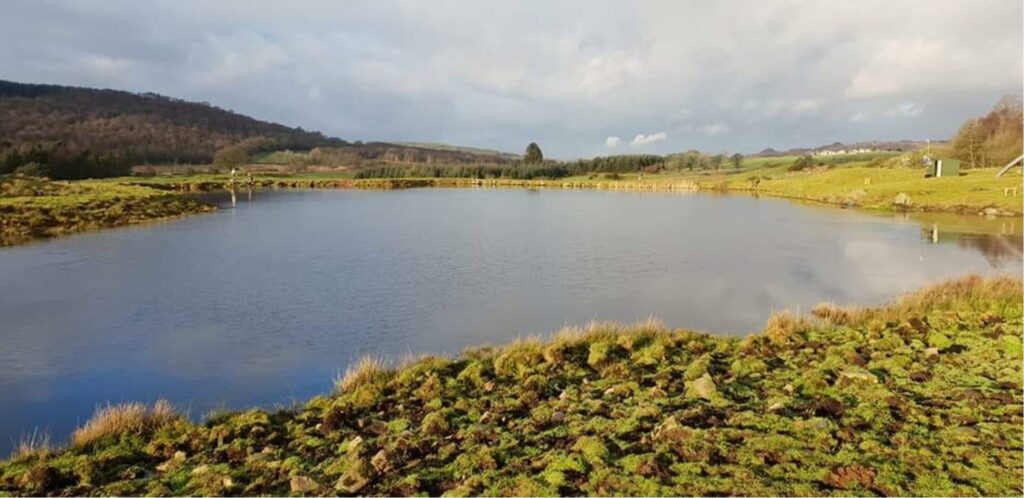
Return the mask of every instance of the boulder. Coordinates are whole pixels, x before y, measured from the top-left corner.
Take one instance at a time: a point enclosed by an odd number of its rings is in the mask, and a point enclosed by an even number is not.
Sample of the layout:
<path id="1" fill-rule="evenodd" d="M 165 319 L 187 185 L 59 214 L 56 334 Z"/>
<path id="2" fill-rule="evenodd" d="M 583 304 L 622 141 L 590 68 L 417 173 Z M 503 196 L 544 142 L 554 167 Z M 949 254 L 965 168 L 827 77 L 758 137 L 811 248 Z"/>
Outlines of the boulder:
<path id="1" fill-rule="evenodd" d="M 717 388 L 710 374 L 706 373 L 704 375 L 686 384 L 685 397 L 688 398 L 702 398 L 710 401 L 717 393 Z"/>
<path id="2" fill-rule="evenodd" d="M 690 438 L 692 434 L 692 430 L 679 424 L 675 417 L 670 416 L 655 428 L 654 439 L 660 442 L 681 442 Z"/>
<path id="3" fill-rule="evenodd" d="M 899 207 L 910 207 L 913 203 L 909 195 L 905 193 L 901 192 L 894 197 L 892 204 Z"/>

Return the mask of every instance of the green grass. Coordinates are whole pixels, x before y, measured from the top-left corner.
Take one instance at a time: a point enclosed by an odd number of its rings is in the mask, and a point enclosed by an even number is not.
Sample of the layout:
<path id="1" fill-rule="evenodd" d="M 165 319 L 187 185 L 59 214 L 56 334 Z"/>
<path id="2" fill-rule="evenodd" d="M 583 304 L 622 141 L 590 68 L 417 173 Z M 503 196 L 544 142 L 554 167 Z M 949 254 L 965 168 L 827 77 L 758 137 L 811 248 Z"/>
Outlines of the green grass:
<path id="1" fill-rule="evenodd" d="M 8 176 L 0 178 L 0 246 L 17 244 L 35 239 L 82 231 L 170 218 L 214 210 L 213 206 L 177 193 L 107 181 L 53 182 L 39 179 Z"/>
<path id="2" fill-rule="evenodd" d="M 812 316 L 775 315 L 762 332 L 741 340 L 667 328 L 653 321 L 628 327 L 606 324 L 563 330 L 548 340 L 524 339 L 503 347 L 478 347 L 454 357 L 420 357 L 391 370 L 370 359 L 351 369 L 334 393 L 288 409 L 220 413 L 201 423 L 191 423 L 163 407 L 158 423 L 140 406 L 105 411 L 89 424 L 93 435 L 66 448 L 30 450 L 0 464 L 0 494 L 49 495 L 536 495 L 1022 495 L 1022 452 L 1022 283 L 1018 279 L 970 277 L 924 289 L 888 306 L 866 309 L 819 305 Z"/>
<path id="3" fill-rule="evenodd" d="M 901 209 L 978 213 L 990 208 L 997 210 L 996 214 L 1020 215 L 1023 195 L 1020 172 L 996 178 L 997 169 L 978 169 L 965 171 L 963 176 L 944 178 L 924 178 L 921 170 L 912 168 L 888 167 L 867 167 L 860 162 L 849 165 L 792 172 L 780 167 L 745 173 L 712 177 L 694 178 L 694 182 L 706 189 L 749 190 L 769 195 L 810 200 L 826 203 L 884 210 Z M 900 193 L 909 196 L 909 206 L 896 206 L 895 201 Z M 1017 195 L 1003 195 L 1006 188 L 1017 188 Z"/>

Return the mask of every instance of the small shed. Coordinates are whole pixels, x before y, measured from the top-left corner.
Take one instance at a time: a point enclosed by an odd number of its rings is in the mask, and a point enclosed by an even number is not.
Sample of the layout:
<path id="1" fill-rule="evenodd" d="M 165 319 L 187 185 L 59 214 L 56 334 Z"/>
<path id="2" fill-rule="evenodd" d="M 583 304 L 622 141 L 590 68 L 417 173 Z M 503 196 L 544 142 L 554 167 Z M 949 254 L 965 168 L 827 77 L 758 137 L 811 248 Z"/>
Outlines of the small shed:
<path id="1" fill-rule="evenodd" d="M 954 177 L 959 176 L 960 164 L 960 160 L 952 159 L 936 159 L 928 162 L 926 177 Z"/>

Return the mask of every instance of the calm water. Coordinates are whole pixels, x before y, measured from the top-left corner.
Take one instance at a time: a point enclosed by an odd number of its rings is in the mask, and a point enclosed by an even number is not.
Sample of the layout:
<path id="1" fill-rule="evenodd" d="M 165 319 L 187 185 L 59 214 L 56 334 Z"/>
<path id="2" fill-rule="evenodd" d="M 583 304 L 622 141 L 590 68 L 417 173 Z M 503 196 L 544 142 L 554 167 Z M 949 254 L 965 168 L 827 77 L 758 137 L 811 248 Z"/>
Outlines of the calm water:
<path id="1" fill-rule="evenodd" d="M 332 378 L 365 352 L 399 357 L 408 352 L 456 352 L 468 345 L 506 342 L 520 336 L 596 320 L 632 321 L 655 315 L 670 325 L 738 335 L 758 329 L 773 309 L 807 310 L 817 302 L 877 303 L 936 279 L 970 272 L 1022 272 L 1020 221 L 941 216 L 927 218 L 883 216 L 741 196 L 665 195 L 586 191 L 464 190 L 423 189 L 399 191 L 270 191 L 239 195 L 238 204 L 215 213 L 167 223 L 97 232 L 0 251 L 0 454 L 23 433 L 40 426 L 61 440 L 101 402 L 166 397 L 197 415 L 214 408 L 286 403 L 329 391 Z"/>

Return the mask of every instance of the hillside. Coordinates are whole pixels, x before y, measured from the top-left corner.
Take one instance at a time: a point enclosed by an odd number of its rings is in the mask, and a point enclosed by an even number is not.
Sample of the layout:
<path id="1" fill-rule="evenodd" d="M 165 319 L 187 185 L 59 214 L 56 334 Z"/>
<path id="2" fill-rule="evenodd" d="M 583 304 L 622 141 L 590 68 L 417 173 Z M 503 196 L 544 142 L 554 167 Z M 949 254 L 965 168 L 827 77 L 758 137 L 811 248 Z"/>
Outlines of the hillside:
<path id="1" fill-rule="evenodd" d="M 203 102 L 191 102 L 152 93 L 134 93 L 118 90 L 21 83 L 0 80 L 0 175 L 27 164 L 38 164 L 52 177 L 70 179 L 127 174 L 129 166 L 143 164 L 207 164 L 212 162 L 216 153 L 233 147 L 245 149 L 243 155 L 281 151 L 307 151 L 320 149 L 305 162 L 334 166 L 390 163 L 456 163 L 501 162 L 507 160 L 503 155 L 454 147 L 444 149 L 377 142 L 349 142 L 320 133 L 259 120 Z"/>
<path id="2" fill-rule="evenodd" d="M 903 152 L 910 151 L 925 147 L 926 141 L 899 140 L 897 141 L 866 141 L 847 144 L 838 141 L 830 144 L 808 148 L 795 148 L 782 151 L 771 148 L 766 148 L 750 157 L 772 157 L 812 155 L 826 153 L 840 153 L 850 151 L 884 151 Z M 933 141 L 932 145 L 945 143 L 941 141 Z"/>
<path id="3" fill-rule="evenodd" d="M 89 151 L 93 153 L 117 153 L 131 163 L 208 163 L 217 149 L 251 138 L 262 137 L 272 139 L 278 148 L 304 149 L 330 145 L 346 145 L 344 141 L 313 132 L 259 120 L 205 103 L 191 102 L 151 93 L 138 94 L 122 91 L 0 81 L 0 141 L 16 147 L 24 147 L 42 143 L 61 142 L 72 151 Z"/>

